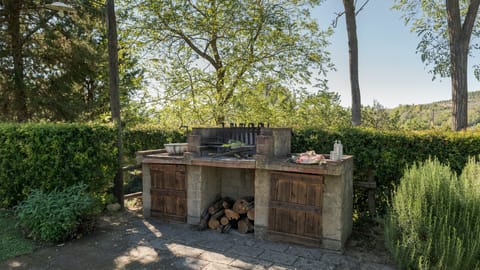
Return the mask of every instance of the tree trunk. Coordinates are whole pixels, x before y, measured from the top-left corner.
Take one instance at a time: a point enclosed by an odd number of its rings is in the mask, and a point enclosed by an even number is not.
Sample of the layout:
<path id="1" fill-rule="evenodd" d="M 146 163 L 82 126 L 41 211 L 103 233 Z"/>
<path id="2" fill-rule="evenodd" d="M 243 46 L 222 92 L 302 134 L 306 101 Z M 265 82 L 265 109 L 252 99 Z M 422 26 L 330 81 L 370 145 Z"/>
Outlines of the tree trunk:
<path id="1" fill-rule="evenodd" d="M 110 104 L 112 117 L 112 120 L 117 131 L 117 146 L 118 150 L 117 159 L 117 170 L 114 181 L 114 196 L 123 209 L 124 204 L 123 195 L 124 195 L 123 186 L 123 182 L 122 159 L 123 155 L 122 132 L 120 109 L 119 82 L 118 59 L 118 53 L 117 30 L 114 0 L 106 0 L 107 24 L 108 49 L 109 63 Z"/>
<path id="2" fill-rule="evenodd" d="M 24 68 L 22 46 L 23 48 L 23 41 L 20 29 L 20 16 L 23 4 L 23 1 L 19 0 L 20 1 L 7 1 L 7 5 L 6 10 L 7 10 L 8 30 L 11 40 L 11 54 L 13 58 L 13 74 L 12 78 L 13 82 L 11 91 L 13 92 L 13 116 L 15 121 L 23 122 L 29 119 L 27 104 L 27 98 L 26 87 L 24 79 Z"/>
<path id="3" fill-rule="evenodd" d="M 452 130 L 457 131 L 466 129 L 468 124 L 468 79 L 467 75 L 468 69 L 468 58 L 470 39 L 480 4 L 480 0 L 472 0 L 470 2 L 465 20 L 462 25 L 458 0 L 446 0 L 447 17 L 450 52 L 450 67 L 452 91 Z"/>
<path id="4" fill-rule="evenodd" d="M 355 127 L 361 124 L 361 101 L 359 81 L 358 68 L 358 44 L 356 28 L 356 12 L 355 7 L 354 0 L 343 0 L 344 7 L 345 11 L 346 25 L 347 29 L 349 50 L 349 60 L 350 77 L 352 100 L 352 106 L 351 110 L 352 114 L 352 123 Z"/>
<path id="5" fill-rule="evenodd" d="M 452 50 L 451 48 L 451 65 L 450 70 L 451 74 L 452 94 L 452 130 L 457 131 L 466 129 L 468 125 L 468 87 L 467 83 L 468 57 L 468 50 L 463 49 L 464 45 L 459 44 Z"/>

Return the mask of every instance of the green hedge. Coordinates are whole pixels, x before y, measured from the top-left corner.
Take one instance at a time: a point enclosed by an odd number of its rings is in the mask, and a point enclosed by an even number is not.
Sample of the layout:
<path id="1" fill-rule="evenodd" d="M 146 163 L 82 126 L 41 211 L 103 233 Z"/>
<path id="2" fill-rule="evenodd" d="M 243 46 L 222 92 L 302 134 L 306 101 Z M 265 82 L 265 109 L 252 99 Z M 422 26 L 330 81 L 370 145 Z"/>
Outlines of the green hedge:
<path id="1" fill-rule="evenodd" d="M 145 150 L 159 149 L 164 148 L 164 143 L 181 142 L 186 142 L 186 136 L 178 131 L 172 131 L 164 130 L 161 126 L 151 125 L 141 125 L 124 130 L 124 135 L 123 139 L 124 145 L 124 153 L 126 158 L 129 159 L 135 158 L 135 152 Z"/>
<path id="2" fill-rule="evenodd" d="M 0 123 L 0 207 L 15 205 L 26 197 L 32 189 L 39 189 L 45 191 L 50 191 L 57 187 L 66 187 L 81 182 L 87 184 L 91 193 L 101 194 L 112 186 L 116 163 L 116 132 L 110 125 L 71 124 L 53 124 L 49 123 L 31 124 Z M 148 126 L 144 125 L 124 130 L 123 136 L 125 160 L 134 159 L 136 151 L 163 148 L 163 143 L 186 141 L 185 136 L 181 132 L 163 130 L 158 126 Z"/>
<path id="3" fill-rule="evenodd" d="M 102 192 L 112 183 L 116 161 L 115 132 L 110 126 L 102 125 L 70 124 L 0 124 L 0 206 L 13 205 L 24 198 L 32 188 L 51 190 L 58 186 L 68 186 L 81 181 L 87 184 L 91 191 Z M 344 145 L 344 154 L 354 155 L 354 181 L 364 181 L 369 169 L 375 170 L 378 189 L 376 195 L 378 210 L 383 213 L 394 184 L 398 183 L 406 166 L 433 157 L 450 166 L 459 174 L 469 156 L 476 156 L 480 154 L 480 132 L 387 132 L 358 128 L 349 128 L 334 131 L 315 129 L 302 129 L 294 130 L 292 141 L 292 152 L 303 152 L 309 150 L 314 150 L 320 153 L 328 153 L 332 150 L 334 141 L 339 138 Z M 135 151 L 163 148 L 163 144 L 169 142 L 182 142 L 186 140 L 185 135 L 176 131 L 165 131 L 159 126 L 139 126 L 124 130 L 124 151 L 126 159 L 131 160 L 135 155 Z M 354 207 L 358 214 L 367 214 L 367 193 L 360 188 L 355 188 L 354 197 Z"/>
<path id="4" fill-rule="evenodd" d="M 33 188 L 48 191 L 58 187 L 65 187 L 81 182 L 87 184 L 90 192 L 95 193 L 101 193 L 107 189 L 111 183 L 114 175 L 116 162 L 116 152 L 114 132 L 111 127 L 102 125 L 68 124 L 4 124 L 0 125 L 0 207 L 15 205 L 26 197 Z"/>
<path id="5" fill-rule="evenodd" d="M 349 128 L 335 131 L 312 129 L 295 130 L 292 140 L 292 152 L 301 152 L 312 149 L 320 153 L 329 153 L 333 148 L 334 139 L 340 139 L 344 146 L 344 154 L 354 155 L 354 181 L 366 181 L 368 169 L 374 169 L 378 188 L 376 195 L 377 209 L 381 214 L 385 211 L 387 198 L 389 198 L 394 184 L 398 183 L 406 166 L 418 162 L 424 161 L 431 157 L 435 157 L 441 162 L 450 166 L 456 173 L 460 173 L 467 161 L 469 156 L 478 156 L 480 152 L 480 132 L 440 132 L 436 131 L 422 132 L 409 132 L 403 131 L 389 132 L 358 128 Z M 360 188 L 355 188 L 354 197 L 354 209 L 360 214 L 368 214 L 367 193 Z"/>

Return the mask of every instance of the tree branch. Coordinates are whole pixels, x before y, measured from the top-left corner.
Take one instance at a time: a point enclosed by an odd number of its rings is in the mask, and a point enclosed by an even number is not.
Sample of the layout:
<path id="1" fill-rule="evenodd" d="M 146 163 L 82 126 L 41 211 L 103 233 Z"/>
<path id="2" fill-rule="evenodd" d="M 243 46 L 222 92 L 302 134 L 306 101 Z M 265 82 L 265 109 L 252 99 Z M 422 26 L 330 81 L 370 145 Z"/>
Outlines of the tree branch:
<path id="1" fill-rule="evenodd" d="M 345 14 L 344 10 L 343 12 L 335 13 L 336 16 L 332 23 L 332 27 L 336 28 L 339 18 L 341 18 Z M 360 8 L 355 11 L 355 16 L 356 16 L 363 10 L 370 0 L 366 0 L 361 6 Z M 355 7 L 356 5 L 356 0 L 355 2 Z"/>
<path id="2" fill-rule="evenodd" d="M 358 15 L 364 8 L 370 0 L 366 0 L 363 4 L 355 13 L 355 15 Z"/>
<path id="3" fill-rule="evenodd" d="M 174 29 L 168 26 L 169 29 L 168 30 L 177 35 L 183 40 L 187 43 L 188 46 L 192 49 L 200 56 L 212 64 L 214 67 L 218 65 L 217 64 L 214 58 L 213 58 L 205 52 L 204 52 L 197 46 L 195 44 L 186 34 L 179 30 Z"/>
<path id="4" fill-rule="evenodd" d="M 470 36 L 472 32 L 475 22 L 475 21 L 478 11 L 480 4 L 480 0 L 471 0 L 468 9 L 462 28 L 461 38 L 466 40 L 470 40 Z"/>

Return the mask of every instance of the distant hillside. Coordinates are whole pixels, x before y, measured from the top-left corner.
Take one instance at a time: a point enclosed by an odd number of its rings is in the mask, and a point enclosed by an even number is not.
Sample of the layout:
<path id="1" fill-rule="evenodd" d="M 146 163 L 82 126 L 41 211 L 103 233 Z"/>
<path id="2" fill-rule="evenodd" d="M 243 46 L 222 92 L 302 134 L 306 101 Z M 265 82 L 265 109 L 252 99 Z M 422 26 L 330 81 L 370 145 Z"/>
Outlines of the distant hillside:
<path id="1" fill-rule="evenodd" d="M 387 111 L 391 115 L 398 115 L 399 123 L 401 127 L 408 129 L 427 129 L 434 128 L 449 129 L 451 126 L 451 115 L 452 105 L 451 100 L 447 100 L 443 101 L 440 101 L 427 104 L 411 105 L 401 105 Z M 469 92 L 468 113 L 468 127 L 480 127 L 480 91 L 476 91 L 474 92 Z"/>

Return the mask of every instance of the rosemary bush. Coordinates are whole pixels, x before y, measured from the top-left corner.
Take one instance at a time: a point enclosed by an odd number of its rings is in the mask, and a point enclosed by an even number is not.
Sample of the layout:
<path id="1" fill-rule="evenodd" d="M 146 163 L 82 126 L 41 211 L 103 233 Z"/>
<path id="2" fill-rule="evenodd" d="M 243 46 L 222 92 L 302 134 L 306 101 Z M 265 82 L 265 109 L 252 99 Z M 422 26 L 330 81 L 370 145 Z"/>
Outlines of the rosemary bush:
<path id="1" fill-rule="evenodd" d="M 423 163 L 407 169 L 399 185 L 393 195 L 390 209 L 386 218 L 385 230 L 386 244 L 401 269 L 480 269 L 480 210 L 480 164 L 470 159 L 459 178 L 448 166 L 443 165 L 437 160 L 428 160 Z"/>
<path id="2" fill-rule="evenodd" d="M 97 216 L 100 212 L 100 208 L 98 203 L 92 195 L 86 191 L 88 187 L 84 184 L 80 183 L 63 189 L 56 189 L 50 192 L 45 192 L 38 189 L 34 189 L 24 202 L 19 204 L 16 209 L 20 226 L 26 229 L 28 236 L 36 240 L 52 242 L 58 242 L 70 239 L 83 233 L 93 230 L 93 226 Z"/>

